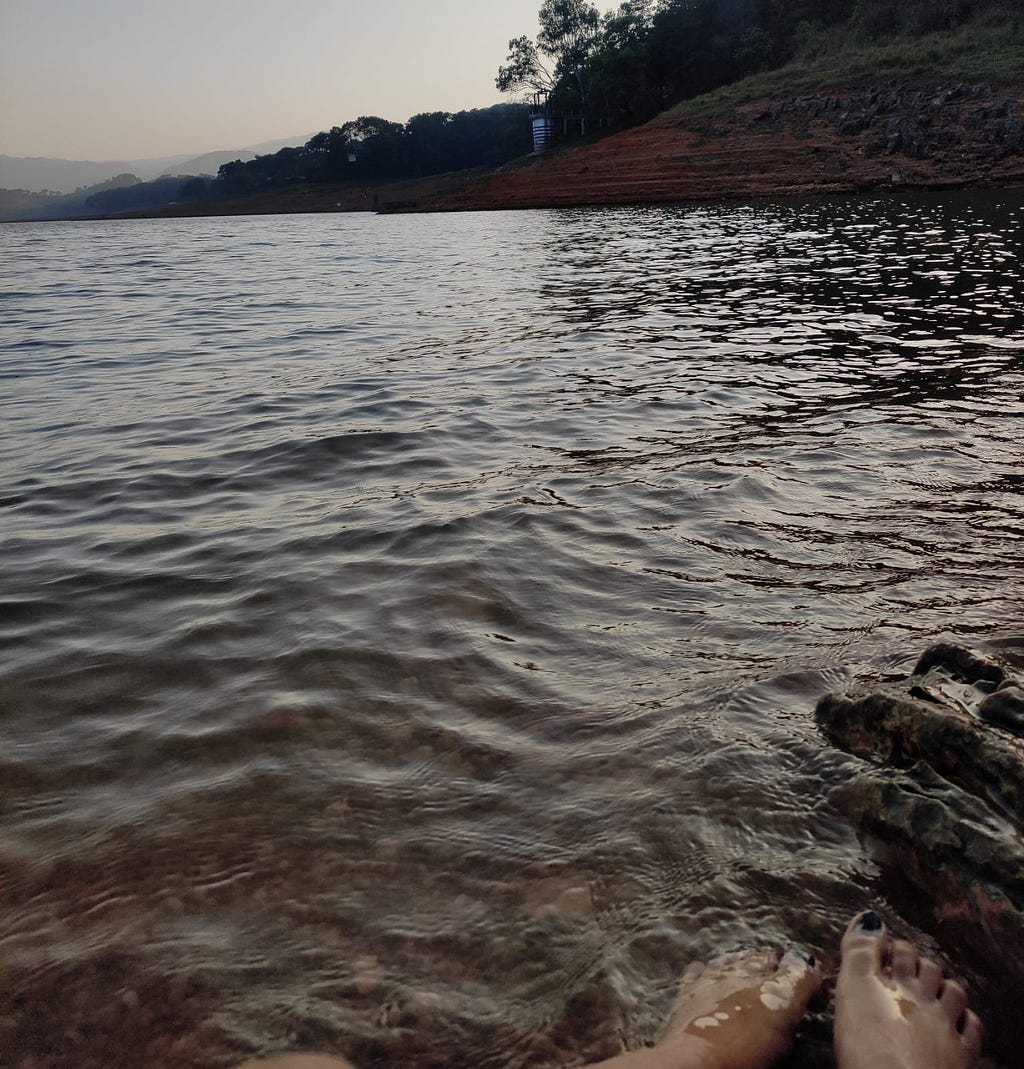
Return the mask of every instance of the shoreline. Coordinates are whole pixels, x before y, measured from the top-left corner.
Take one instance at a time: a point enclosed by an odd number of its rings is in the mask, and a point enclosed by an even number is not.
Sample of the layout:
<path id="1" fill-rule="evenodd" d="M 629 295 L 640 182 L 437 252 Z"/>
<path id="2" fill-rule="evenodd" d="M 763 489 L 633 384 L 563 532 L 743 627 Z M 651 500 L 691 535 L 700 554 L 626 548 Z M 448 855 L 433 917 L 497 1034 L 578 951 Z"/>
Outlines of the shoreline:
<path id="1" fill-rule="evenodd" d="M 622 205 L 839 194 L 844 195 L 1016 187 L 1024 184 L 1024 90 L 960 85 L 927 90 L 878 86 L 840 92 L 823 91 L 795 97 L 762 98 L 711 118 L 663 119 L 563 153 L 535 167 L 490 176 L 463 191 L 418 204 L 418 211 L 437 211 Z"/>
<path id="2" fill-rule="evenodd" d="M 226 200 L 171 205 L 157 209 L 73 217 L 93 220 L 348 212 L 387 214 L 685 204 L 749 199 L 865 195 L 1017 188 L 1024 186 L 1024 87 L 958 83 L 922 88 L 886 83 L 839 90 L 821 90 L 794 96 L 763 97 L 710 116 L 665 117 L 605 137 L 522 158 L 491 172 L 481 169 L 393 181 L 301 186 Z"/>

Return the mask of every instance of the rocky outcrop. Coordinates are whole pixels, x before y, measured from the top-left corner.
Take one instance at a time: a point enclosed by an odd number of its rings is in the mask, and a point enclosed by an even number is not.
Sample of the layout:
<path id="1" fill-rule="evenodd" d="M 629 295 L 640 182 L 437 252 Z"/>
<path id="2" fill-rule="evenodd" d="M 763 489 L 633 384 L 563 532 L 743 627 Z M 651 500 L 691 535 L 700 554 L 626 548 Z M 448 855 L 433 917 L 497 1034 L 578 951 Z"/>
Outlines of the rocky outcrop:
<path id="1" fill-rule="evenodd" d="M 835 128 L 841 136 L 857 139 L 866 155 L 898 155 L 918 160 L 935 159 L 961 167 L 968 161 L 999 160 L 1024 148 L 1024 124 L 1011 97 L 997 94 L 990 84 L 956 84 L 927 91 L 890 86 L 832 95 L 802 97 L 773 102 L 758 114 L 755 121 L 777 125 L 787 125 L 810 137 L 813 123 Z"/>
<path id="2" fill-rule="evenodd" d="M 879 684 L 866 690 L 826 695 L 818 704 L 816 718 L 829 740 L 843 749 L 860 756 L 878 758 L 895 768 L 907 768 L 920 762 L 1024 830 L 1024 741 L 1010 730 L 1020 714 L 1017 701 L 1021 686 L 999 666 L 960 647 L 940 644 L 925 652 L 910 679 L 893 684 Z"/>
<path id="3" fill-rule="evenodd" d="M 886 897 L 901 904 L 901 912 L 919 926 L 941 935 L 952 960 L 962 965 L 973 957 L 973 978 L 983 986 L 981 1008 L 999 1066 L 1017 1065 L 1024 1033 L 1016 996 L 1024 987 L 1024 687 L 1008 668 L 959 646 L 943 645 L 925 651 L 909 679 L 881 681 L 820 699 L 815 716 L 828 741 L 860 759 L 852 774 L 834 789 L 830 800 L 861 832 L 879 866 Z"/>
<path id="4" fill-rule="evenodd" d="M 869 762 L 858 780 L 844 786 L 845 798 L 852 799 L 860 821 L 885 836 L 903 842 L 922 856 L 955 868 L 969 885 L 977 875 L 996 881 L 991 890 L 1024 911 L 1024 688 L 1005 668 L 962 647 L 944 644 L 928 648 L 909 678 L 823 696 L 816 708 L 816 720 L 831 743 Z"/>
<path id="5" fill-rule="evenodd" d="M 463 210 L 672 202 L 744 197 L 1024 184 L 1024 87 L 1011 90 L 957 83 L 928 88 L 880 85 L 763 100 L 729 110 L 709 120 L 662 120 L 487 176 L 456 193 L 403 205 L 404 210 Z"/>
<path id="6" fill-rule="evenodd" d="M 860 768 L 833 791 L 831 801 L 860 829 L 895 882 L 913 887 L 910 909 L 919 911 L 922 926 L 943 925 L 957 941 L 955 957 L 976 952 L 991 983 L 990 999 L 1024 987 L 1024 688 L 1006 667 L 959 646 L 944 644 L 928 648 L 908 679 L 881 682 L 821 698 L 815 719 L 830 743 L 864 760 Z M 1024 1030 L 1016 1016 L 998 1021 L 1004 1050 L 1019 1049 Z"/>

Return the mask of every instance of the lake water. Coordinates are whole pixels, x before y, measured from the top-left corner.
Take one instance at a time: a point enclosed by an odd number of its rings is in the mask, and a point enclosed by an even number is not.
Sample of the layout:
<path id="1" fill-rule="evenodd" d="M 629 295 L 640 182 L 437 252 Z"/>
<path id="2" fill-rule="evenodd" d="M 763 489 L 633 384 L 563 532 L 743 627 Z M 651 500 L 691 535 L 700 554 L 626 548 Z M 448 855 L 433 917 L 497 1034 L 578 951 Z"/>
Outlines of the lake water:
<path id="1" fill-rule="evenodd" d="M 949 637 L 1024 663 L 1024 197 L 1018 192 L 892 200 L 435 216 L 325 216 L 8 225 L 0 228 L 0 412 L 0 1053 L 0 1064 L 31 1068 L 222 1067 L 255 1050 L 318 1049 L 347 1053 L 361 1066 L 558 1067 L 655 1038 L 685 963 L 740 945 L 805 945 L 834 967 L 837 938 L 851 912 L 870 906 L 955 966 L 958 933 L 906 894 L 829 801 L 861 763 L 826 746 L 811 717 L 818 696 L 862 677 L 909 670 L 925 645 Z M 982 965 L 960 968 L 990 1019 L 1008 998 Z M 810 1022 L 794 1065 L 827 1065 L 827 1012 Z"/>

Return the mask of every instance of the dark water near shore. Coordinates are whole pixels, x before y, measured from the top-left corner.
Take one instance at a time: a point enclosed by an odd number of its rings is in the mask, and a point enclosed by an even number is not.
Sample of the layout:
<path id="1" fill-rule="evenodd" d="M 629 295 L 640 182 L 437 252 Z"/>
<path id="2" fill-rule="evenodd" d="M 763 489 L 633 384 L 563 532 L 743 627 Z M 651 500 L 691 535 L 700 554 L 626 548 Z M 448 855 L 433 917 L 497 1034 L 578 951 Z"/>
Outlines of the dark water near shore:
<path id="1" fill-rule="evenodd" d="M 908 670 L 926 644 L 948 637 L 1021 661 L 1024 578 L 1024 199 L 1019 193 L 890 201 L 419 217 L 354 216 L 19 225 L 0 228 L 3 313 L 0 340 L 0 1065 L 25 1066 L 223 1066 L 249 1052 L 294 1047 L 347 1052 L 363 1065 L 556 1066 L 608 1055 L 656 1036 L 685 963 L 737 945 L 799 943 L 830 957 L 847 915 L 870 904 L 936 954 L 955 955 L 957 932 L 906 897 L 828 800 L 860 762 L 827 748 L 812 722 L 815 699 L 862 676 Z M 980 965 L 960 968 L 990 1007 L 1000 998 Z M 810 1065 L 822 1043 L 812 1024 L 801 1055 Z"/>

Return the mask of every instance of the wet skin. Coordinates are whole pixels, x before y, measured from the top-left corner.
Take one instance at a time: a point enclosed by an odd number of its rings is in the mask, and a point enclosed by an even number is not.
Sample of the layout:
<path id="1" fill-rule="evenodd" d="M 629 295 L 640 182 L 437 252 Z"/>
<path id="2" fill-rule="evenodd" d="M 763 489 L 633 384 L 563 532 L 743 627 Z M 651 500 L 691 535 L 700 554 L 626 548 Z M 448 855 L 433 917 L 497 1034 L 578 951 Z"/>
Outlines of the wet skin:
<path id="1" fill-rule="evenodd" d="M 838 1069 L 974 1069 L 980 1054 L 982 1027 L 976 1015 L 967 1009 L 967 995 L 957 983 L 944 979 L 938 964 L 920 956 L 910 943 L 893 940 L 878 916 L 869 911 L 853 918 L 841 943 L 842 962 L 837 983 L 834 1041 Z M 718 957 L 706 965 L 693 964 L 684 972 L 675 1009 L 662 1039 L 653 1047 L 623 1054 L 584 1069 L 767 1069 L 791 1048 L 795 1029 L 821 982 L 821 971 L 813 959 L 792 951 L 779 959 L 768 951 L 744 951 Z M 320 1055 L 288 1055 L 278 1058 L 247 1062 L 237 1069 L 354 1069 L 349 1062 Z"/>
<path id="2" fill-rule="evenodd" d="M 821 985 L 821 971 L 812 959 L 791 951 L 780 960 L 772 952 L 744 951 L 718 957 L 706 965 L 691 965 L 684 974 L 675 1010 L 662 1040 L 653 1048 L 626 1053 L 587 1069 L 766 1069 L 791 1048 L 793 1032 L 804 1014 L 808 1002 Z"/>
<path id="3" fill-rule="evenodd" d="M 804 1014 L 807 1003 L 821 983 L 820 969 L 810 959 L 792 952 L 780 959 L 772 952 L 748 951 L 725 955 L 705 965 L 693 965 L 684 972 L 676 1007 L 662 1040 L 654 1047 L 626 1053 L 585 1069 L 766 1069 L 792 1046 L 792 1032 Z M 353 1069 L 345 1060 L 315 1056 L 288 1056 L 264 1061 L 247 1062 L 238 1069 Z"/>

